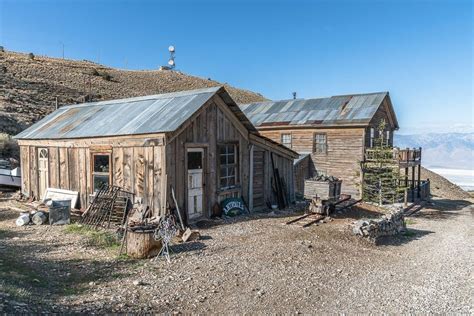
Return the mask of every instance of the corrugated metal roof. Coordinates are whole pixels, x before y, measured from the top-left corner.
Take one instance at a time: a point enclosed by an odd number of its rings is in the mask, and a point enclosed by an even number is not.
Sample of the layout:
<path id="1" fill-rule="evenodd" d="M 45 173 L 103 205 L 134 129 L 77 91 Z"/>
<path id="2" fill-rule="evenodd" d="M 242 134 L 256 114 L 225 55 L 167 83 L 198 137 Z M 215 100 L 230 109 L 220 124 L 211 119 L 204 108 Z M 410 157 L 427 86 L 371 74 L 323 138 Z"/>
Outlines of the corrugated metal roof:
<path id="1" fill-rule="evenodd" d="M 364 125 L 369 123 L 384 99 L 388 92 L 380 92 L 376 93 L 336 96 L 325 98 L 288 100 L 280 101 L 269 101 L 240 105 L 241 109 L 254 125 L 258 127 L 271 126 L 296 125 L 355 125 L 359 124 Z"/>
<path id="2" fill-rule="evenodd" d="M 215 94 L 218 93 L 226 99 L 230 98 L 224 88 L 219 87 L 179 92 L 133 98 L 87 103 L 62 107 L 36 123 L 16 136 L 17 139 L 51 139 L 74 138 L 108 136 L 170 132 L 175 130 L 188 119 Z M 237 115 L 241 112 L 233 101 L 228 105 Z M 242 115 L 245 119 L 243 124 L 255 131 L 251 123 Z"/>

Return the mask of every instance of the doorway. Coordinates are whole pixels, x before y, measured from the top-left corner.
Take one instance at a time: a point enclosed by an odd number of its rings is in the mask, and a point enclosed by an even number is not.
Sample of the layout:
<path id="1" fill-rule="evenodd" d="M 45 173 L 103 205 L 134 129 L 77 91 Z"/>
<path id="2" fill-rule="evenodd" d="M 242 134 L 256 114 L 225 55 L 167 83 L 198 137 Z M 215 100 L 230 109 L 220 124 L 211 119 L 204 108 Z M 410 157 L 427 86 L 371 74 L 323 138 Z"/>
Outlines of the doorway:
<path id="1" fill-rule="evenodd" d="M 204 155 L 204 148 L 188 148 L 187 151 L 187 198 L 187 211 L 188 219 L 191 220 L 204 216 L 203 197 L 204 190 L 203 181 Z"/>
<path id="2" fill-rule="evenodd" d="M 49 184 L 49 176 L 48 149 L 46 148 L 39 148 L 38 151 L 38 190 L 39 196 L 38 198 L 42 200 L 46 190 L 48 188 Z"/>

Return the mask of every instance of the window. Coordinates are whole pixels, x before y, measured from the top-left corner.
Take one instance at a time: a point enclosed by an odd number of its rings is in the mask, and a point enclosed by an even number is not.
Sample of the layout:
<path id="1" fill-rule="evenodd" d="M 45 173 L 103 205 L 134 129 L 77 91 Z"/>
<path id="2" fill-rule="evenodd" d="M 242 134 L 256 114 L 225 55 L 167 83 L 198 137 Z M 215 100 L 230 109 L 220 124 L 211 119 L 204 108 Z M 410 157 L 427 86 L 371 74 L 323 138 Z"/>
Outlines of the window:
<path id="1" fill-rule="evenodd" d="M 238 169 L 238 149 L 237 145 L 233 144 L 225 144 L 219 146 L 219 159 L 220 167 L 219 172 L 220 188 L 225 189 L 234 187 L 237 183 Z"/>
<path id="2" fill-rule="evenodd" d="M 388 129 L 386 132 L 386 145 L 389 146 L 390 144 L 390 132 Z"/>
<path id="3" fill-rule="evenodd" d="M 314 141 L 313 152 L 317 154 L 327 154 L 327 138 L 326 134 L 321 133 L 317 133 L 315 134 L 314 135 Z"/>
<path id="4" fill-rule="evenodd" d="M 96 191 L 100 189 L 104 184 L 108 185 L 110 182 L 110 154 L 93 154 L 92 158 L 93 162 L 92 175 L 93 186 L 93 190 Z"/>
<path id="5" fill-rule="evenodd" d="M 292 135 L 290 134 L 281 134 L 281 143 L 285 146 L 289 148 L 292 148 Z"/>
<path id="6" fill-rule="evenodd" d="M 48 149 L 44 148 L 41 148 L 39 151 L 39 158 L 48 158 Z"/>
<path id="7" fill-rule="evenodd" d="M 369 144 L 370 146 L 368 147 L 372 148 L 374 144 L 375 133 L 375 129 L 374 128 L 370 128 L 370 144 Z"/>

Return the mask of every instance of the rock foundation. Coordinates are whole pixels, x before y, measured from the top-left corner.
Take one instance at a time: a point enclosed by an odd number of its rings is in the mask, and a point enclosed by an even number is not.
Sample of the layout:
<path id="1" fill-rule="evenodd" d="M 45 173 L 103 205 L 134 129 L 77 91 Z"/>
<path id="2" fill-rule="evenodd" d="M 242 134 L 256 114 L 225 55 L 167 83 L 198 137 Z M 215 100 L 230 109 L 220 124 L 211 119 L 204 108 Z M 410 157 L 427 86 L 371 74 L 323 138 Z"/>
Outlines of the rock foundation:
<path id="1" fill-rule="evenodd" d="M 393 211 L 389 214 L 383 216 L 379 219 L 363 219 L 355 222 L 353 228 L 353 233 L 360 236 L 367 238 L 370 240 L 375 242 L 379 238 L 385 236 L 390 236 L 398 234 L 406 230 L 406 225 L 404 219 L 404 214 L 402 209 Z"/>

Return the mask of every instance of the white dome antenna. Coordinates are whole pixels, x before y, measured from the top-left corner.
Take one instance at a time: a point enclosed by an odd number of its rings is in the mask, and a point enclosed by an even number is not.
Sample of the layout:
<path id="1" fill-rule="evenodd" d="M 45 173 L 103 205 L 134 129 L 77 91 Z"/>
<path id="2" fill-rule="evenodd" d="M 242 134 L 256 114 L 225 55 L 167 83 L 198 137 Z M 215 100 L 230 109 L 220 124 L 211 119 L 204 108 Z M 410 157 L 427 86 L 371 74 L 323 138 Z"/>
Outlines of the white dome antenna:
<path id="1" fill-rule="evenodd" d="M 168 63 L 171 69 L 174 69 L 176 65 L 175 64 L 175 47 L 172 45 L 171 44 L 168 48 L 168 49 L 170 53 L 170 57 Z"/>

